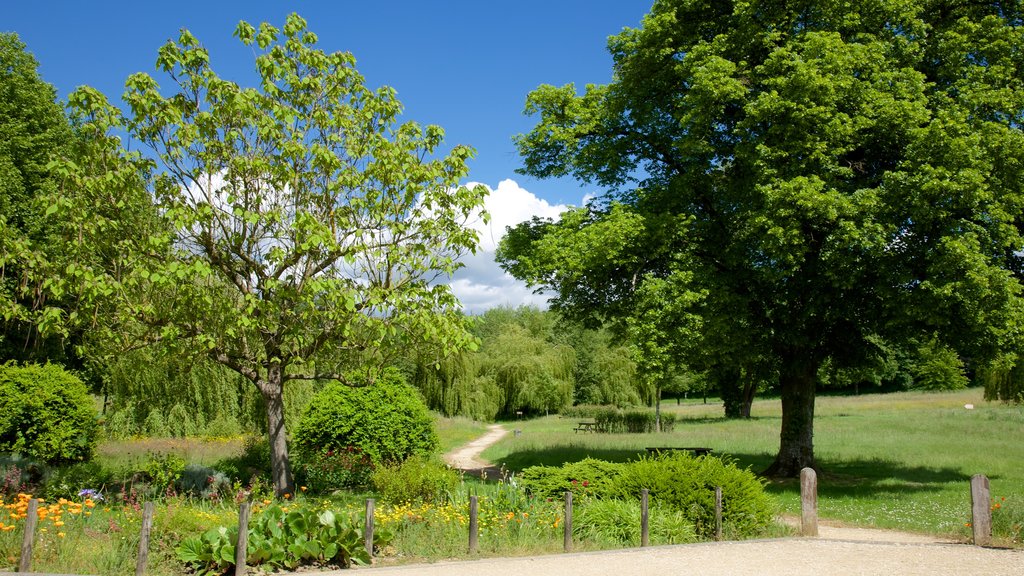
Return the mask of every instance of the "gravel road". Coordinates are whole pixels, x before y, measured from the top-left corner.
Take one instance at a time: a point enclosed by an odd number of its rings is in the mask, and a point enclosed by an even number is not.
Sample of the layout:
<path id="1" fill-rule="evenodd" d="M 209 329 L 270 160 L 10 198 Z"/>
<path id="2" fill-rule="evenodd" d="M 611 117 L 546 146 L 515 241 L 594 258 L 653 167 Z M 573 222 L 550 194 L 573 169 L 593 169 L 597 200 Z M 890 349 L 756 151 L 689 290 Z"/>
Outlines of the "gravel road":
<path id="1" fill-rule="evenodd" d="M 387 567 L 358 568 L 355 572 L 364 572 L 369 576 L 402 575 L 442 576 L 521 575 L 598 576 L 649 576 L 655 574 L 707 576 L 819 576 L 823 575 L 898 576 L 1007 576 L 1024 574 L 1024 551 L 989 549 L 957 544 L 837 540 L 820 537 L 682 545 L 612 551 L 515 558 L 506 558 Z"/>

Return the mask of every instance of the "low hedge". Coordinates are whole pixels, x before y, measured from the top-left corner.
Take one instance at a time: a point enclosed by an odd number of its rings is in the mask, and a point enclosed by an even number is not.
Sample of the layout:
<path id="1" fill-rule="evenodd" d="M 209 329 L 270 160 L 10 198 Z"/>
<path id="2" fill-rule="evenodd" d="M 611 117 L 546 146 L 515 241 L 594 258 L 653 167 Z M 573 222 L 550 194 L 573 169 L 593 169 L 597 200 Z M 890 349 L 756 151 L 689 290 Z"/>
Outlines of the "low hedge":
<path id="1" fill-rule="evenodd" d="M 595 420 L 598 432 L 619 433 L 652 433 L 656 431 L 656 412 L 646 409 L 619 409 L 613 406 L 603 405 L 577 405 L 562 411 L 562 415 L 566 417 Z M 661 432 L 672 432 L 676 419 L 676 415 L 661 412 Z"/>
<path id="2" fill-rule="evenodd" d="M 721 486 L 723 495 L 723 531 L 731 538 L 752 537 L 763 533 L 772 523 L 775 513 L 774 503 L 764 490 L 764 482 L 747 469 L 740 469 L 730 460 L 712 456 L 694 457 L 686 453 L 672 453 L 666 455 L 642 458 L 634 462 L 614 463 L 590 459 L 557 467 L 537 466 L 524 469 L 520 476 L 520 483 L 530 494 L 545 498 L 560 498 L 566 490 L 584 498 L 630 500 L 638 499 L 642 489 L 647 489 L 652 502 L 663 508 L 682 512 L 698 534 L 709 539 L 714 533 L 714 489 Z"/>

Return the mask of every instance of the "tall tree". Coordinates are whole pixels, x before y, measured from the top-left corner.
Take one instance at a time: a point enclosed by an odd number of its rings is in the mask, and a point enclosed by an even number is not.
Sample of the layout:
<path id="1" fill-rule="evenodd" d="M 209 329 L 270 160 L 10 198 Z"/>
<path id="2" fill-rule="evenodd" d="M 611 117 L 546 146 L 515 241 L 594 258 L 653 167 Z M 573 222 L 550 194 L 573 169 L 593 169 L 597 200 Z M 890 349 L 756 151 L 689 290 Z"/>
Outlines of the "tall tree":
<path id="1" fill-rule="evenodd" d="M 0 318 L 0 359 L 66 360 L 61 336 L 44 337 L 36 325 L 47 322 L 42 311 L 61 303 L 58 298 L 48 302 L 48 294 L 33 283 L 26 282 L 26 272 L 35 267 L 46 265 L 50 229 L 38 209 L 41 199 L 53 191 L 55 182 L 48 165 L 52 157 L 68 148 L 72 139 L 72 131 L 61 105 L 57 102 L 55 89 L 38 76 L 38 64 L 16 34 L 0 32 Z"/>
<path id="2" fill-rule="evenodd" d="M 359 353 L 370 371 L 405 341 L 431 341 L 450 351 L 472 344 L 451 289 L 436 281 L 457 270 L 459 255 L 476 248 L 477 234 L 463 224 L 482 207 L 484 188 L 459 187 L 473 150 L 461 145 L 436 158 L 444 136 L 441 127 L 398 122 L 402 108 L 392 88 L 367 89 L 350 53 L 326 53 L 314 47 L 318 39 L 294 13 L 282 26 L 239 24 L 234 34 L 255 52 L 260 85 L 248 89 L 219 77 L 211 67 L 208 53 L 187 29 L 160 49 L 157 66 L 173 84 L 173 95 L 163 96 L 155 79 L 141 72 L 128 78 L 124 98 L 130 112 L 124 116 L 95 90 L 83 89 L 70 98 L 84 127 L 106 143 L 87 158 L 61 167 L 65 180 L 54 208 L 67 223 L 68 252 L 74 253 L 117 219 L 127 175 L 155 173 L 147 182 L 165 227 L 137 241 L 116 244 L 113 264 L 101 268 L 79 263 L 65 279 L 93 301 L 111 303 L 98 309 L 112 316 L 108 336 L 128 343 L 161 341 L 206 356 L 243 376 L 259 390 L 266 407 L 275 489 L 279 495 L 294 491 L 287 449 L 283 397 L 285 385 L 295 380 L 344 379 L 343 362 Z M 156 155 L 156 162 L 119 148 L 114 128 L 122 128 Z M 110 211 L 97 216 L 96 205 Z"/>
<path id="3" fill-rule="evenodd" d="M 632 269 L 618 269 L 596 260 L 591 268 L 553 269 L 533 249 L 567 227 L 541 222 L 523 225 L 510 237 L 503 255 L 508 270 L 538 286 L 559 290 L 557 306 L 585 313 L 613 315 L 631 311 L 637 276 L 666 277 L 672 261 L 692 272 L 683 288 L 704 293 L 705 344 L 727 362 L 747 347 L 777 367 L 783 410 L 779 452 L 768 473 L 788 477 L 814 464 L 813 423 L 817 371 L 827 358 L 837 367 L 861 365 L 866 338 L 935 340 L 979 361 L 992 356 L 1019 316 L 1024 170 L 1024 51 L 1021 1 L 974 2 L 879 0 L 869 2 L 658 0 L 639 29 L 627 29 L 609 40 L 616 75 L 611 83 L 578 94 L 574 86 L 542 86 L 528 96 L 526 111 L 540 116 L 536 128 L 517 139 L 527 174 L 541 177 L 569 175 L 608 187 L 614 201 L 562 217 L 580 219 L 583 227 L 601 226 L 623 209 L 639 222 L 671 222 L 673 232 L 658 244 L 642 233 L 607 240 L 635 257 Z"/>

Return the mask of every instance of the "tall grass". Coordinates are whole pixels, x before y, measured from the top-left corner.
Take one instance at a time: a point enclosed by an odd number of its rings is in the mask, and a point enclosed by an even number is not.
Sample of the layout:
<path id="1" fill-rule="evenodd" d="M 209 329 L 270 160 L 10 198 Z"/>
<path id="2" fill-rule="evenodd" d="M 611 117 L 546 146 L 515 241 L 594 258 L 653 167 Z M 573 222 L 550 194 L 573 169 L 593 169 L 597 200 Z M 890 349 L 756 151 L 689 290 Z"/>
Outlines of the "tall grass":
<path id="1" fill-rule="evenodd" d="M 881 395 L 818 398 L 815 423 L 815 450 L 820 470 L 819 509 L 822 516 L 854 525 L 879 527 L 966 538 L 970 519 L 969 479 L 979 473 L 989 476 L 993 497 L 1020 503 L 1024 498 L 1024 407 L 984 402 L 980 388 L 946 393 L 911 392 Z M 725 420 L 720 405 L 690 401 L 678 406 L 668 401 L 662 407 L 678 417 L 674 432 L 659 434 L 575 434 L 573 420 L 555 417 L 532 420 L 518 425 L 524 432 L 518 437 L 507 437 L 482 455 L 515 471 L 534 464 L 558 464 L 590 456 L 619 462 L 635 458 L 649 446 L 705 446 L 759 472 L 769 465 L 778 447 L 781 410 L 778 400 L 755 401 L 750 420 Z M 799 487 L 796 481 L 774 481 L 768 486 L 786 513 L 799 514 Z"/>

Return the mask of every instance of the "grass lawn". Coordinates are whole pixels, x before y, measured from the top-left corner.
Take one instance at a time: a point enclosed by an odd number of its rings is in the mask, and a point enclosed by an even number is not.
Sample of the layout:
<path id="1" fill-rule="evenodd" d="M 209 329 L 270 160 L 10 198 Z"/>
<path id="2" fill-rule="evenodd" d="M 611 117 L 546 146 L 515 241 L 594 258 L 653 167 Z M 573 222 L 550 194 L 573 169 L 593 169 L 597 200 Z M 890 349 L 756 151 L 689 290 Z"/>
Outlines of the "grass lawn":
<path id="1" fill-rule="evenodd" d="M 1001 505 L 995 514 L 1012 514 L 1019 523 L 1024 516 L 1024 407 L 984 402 L 980 388 L 948 393 L 906 393 L 818 398 L 815 425 L 815 450 L 821 472 L 819 483 L 819 509 L 821 516 L 854 525 L 890 528 L 940 535 L 967 537 L 970 518 L 969 480 L 973 474 L 986 474 L 991 482 L 992 494 Z M 508 436 L 482 455 L 515 471 L 534 464 L 558 464 L 590 456 L 613 461 L 633 460 L 649 446 L 707 446 L 755 471 L 766 469 L 778 447 L 781 409 L 778 400 L 755 401 L 750 421 L 724 420 L 721 406 L 692 400 L 677 406 L 672 400 L 662 407 L 680 418 L 671 434 L 574 434 L 575 420 L 555 416 L 505 424 L 523 430 L 521 437 Z M 799 484 L 795 481 L 772 481 L 768 486 L 785 514 L 799 514 Z M 974 404 L 974 410 L 965 409 L 964 404 Z"/>

